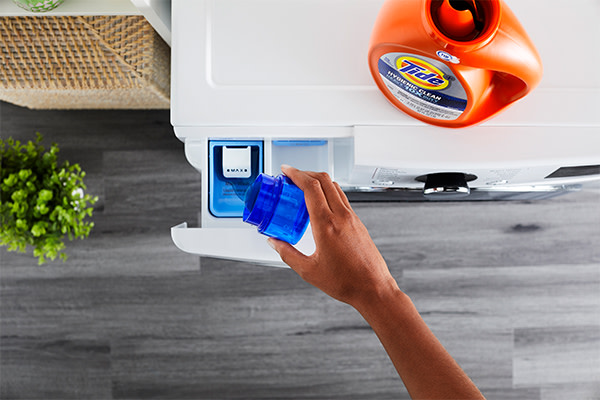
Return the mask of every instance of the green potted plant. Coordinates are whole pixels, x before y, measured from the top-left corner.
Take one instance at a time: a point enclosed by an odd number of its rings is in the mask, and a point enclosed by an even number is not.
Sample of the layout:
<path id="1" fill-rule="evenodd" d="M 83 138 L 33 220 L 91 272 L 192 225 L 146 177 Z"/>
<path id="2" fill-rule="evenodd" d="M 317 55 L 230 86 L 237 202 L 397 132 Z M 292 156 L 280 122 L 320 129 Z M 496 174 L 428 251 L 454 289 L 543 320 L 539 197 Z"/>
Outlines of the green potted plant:
<path id="1" fill-rule="evenodd" d="M 86 187 L 83 182 L 85 174 L 78 164 L 63 163 L 59 165 L 57 160 L 58 146 L 53 143 L 47 152 L 42 144 L 42 135 L 37 132 L 37 139 L 24 144 L 11 138 L 4 140 L 0 139 L 0 245 L 7 247 L 8 251 L 16 251 L 25 252 L 29 246 L 33 248 L 33 254 L 40 264 L 58 258 L 66 260 L 64 239 L 83 238 L 88 236 L 93 226 L 92 222 L 85 221 L 85 217 L 91 217 L 93 210 L 92 206 L 98 198 L 85 193 Z"/>

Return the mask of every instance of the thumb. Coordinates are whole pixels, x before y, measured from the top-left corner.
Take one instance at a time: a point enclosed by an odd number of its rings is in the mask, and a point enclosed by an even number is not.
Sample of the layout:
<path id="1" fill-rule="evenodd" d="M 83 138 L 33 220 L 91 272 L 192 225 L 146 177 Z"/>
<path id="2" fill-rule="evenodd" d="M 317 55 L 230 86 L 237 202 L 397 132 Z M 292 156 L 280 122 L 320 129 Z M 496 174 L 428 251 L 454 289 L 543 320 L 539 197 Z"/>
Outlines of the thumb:
<path id="1" fill-rule="evenodd" d="M 267 239 L 268 244 L 279 254 L 283 262 L 285 263 L 293 269 L 296 270 L 301 267 L 302 264 L 305 263 L 308 257 L 299 251 L 290 244 L 288 243 L 271 237 Z"/>

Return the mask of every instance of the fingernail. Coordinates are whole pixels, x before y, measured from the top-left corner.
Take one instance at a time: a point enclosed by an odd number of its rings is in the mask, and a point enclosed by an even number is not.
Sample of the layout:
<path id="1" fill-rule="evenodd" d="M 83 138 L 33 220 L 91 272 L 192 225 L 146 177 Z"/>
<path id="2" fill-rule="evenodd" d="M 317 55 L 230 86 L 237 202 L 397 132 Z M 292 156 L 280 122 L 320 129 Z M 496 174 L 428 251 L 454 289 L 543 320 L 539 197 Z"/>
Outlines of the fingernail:
<path id="1" fill-rule="evenodd" d="M 281 170 L 288 169 L 292 167 L 286 164 L 282 164 L 281 166 Z"/>
<path id="2" fill-rule="evenodd" d="M 272 240 L 274 239 L 268 238 L 267 241 L 268 245 L 275 250 L 276 250 L 274 241 Z"/>

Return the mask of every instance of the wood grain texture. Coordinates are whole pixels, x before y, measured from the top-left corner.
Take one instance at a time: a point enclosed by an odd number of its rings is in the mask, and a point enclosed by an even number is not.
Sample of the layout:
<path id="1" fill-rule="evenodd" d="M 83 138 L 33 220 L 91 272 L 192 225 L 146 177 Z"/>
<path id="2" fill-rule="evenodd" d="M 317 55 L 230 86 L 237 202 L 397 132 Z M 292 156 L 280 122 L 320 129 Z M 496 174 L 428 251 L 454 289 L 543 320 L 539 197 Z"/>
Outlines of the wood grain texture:
<path id="1" fill-rule="evenodd" d="M 378 247 L 390 265 L 400 269 L 476 266 L 547 265 L 559 264 L 600 263 L 600 247 L 597 242 L 600 235 L 600 190 L 590 190 L 552 199 L 533 202 L 485 202 L 437 204 L 433 203 L 407 203 L 355 204 L 354 209 L 365 223 Z"/>
<path id="2" fill-rule="evenodd" d="M 48 338 L 43 341 L 33 337 L 19 336 L 13 337 L 2 335 L 2 390 L 1 395 L 3 399 L 43 399 L 47 398 L 64 399 L 104 399 L 111 398 L 111 358 L 109 342 L 103 340 L 58 338 L 54 340 Z"/>
<path id="3" fill-rule="evenodd" d="M 9 134 L 27 140 L 38 130 L 61 146 L 61 157 L 79 163 L 87 173 L 88 190 L 101 196 L 94 215 L 96 226 L 88 240 L 67 243 L 70 260 L 38 267 L 31 256 L 0 251 L 0 399 L 403 399 L 409 398 L 379 341 L 357 312 L 311 287 L 290 270 L 205 258 L 183 254 L 171 243 L 169 227 L 184 221 L 195 223 L 199 209 L 200 176 L 185 160 L 182 144 L 175 139 L 168 121 L 168 112 L 126 111 L 31 111 L 0 102 L 0 131 L 3 138 Z M 600 399 L 600 191 L 594 189 L 539 202 L 354 204 L 403 290 L 409 294 L 431 328 L 489 399 L 514 400 Z"/>
<path id="4" fill-rule="evenodd" d="M 470 376 L 485 392 L 486 388 L 498 389 L 506 385 L 524 389 L 539 388 L 551 392 L 551 385 L 566 382 L 588 384 L 597 381 L 600 364 L 600 339 L 596 333 L 600 326 L 600 270 L 596 264 L 586 265 L 562 265 L 517 267 L 432 269 L 404 271 L 401 287 L 410 295 L 425 320 L 437 336 Z"/>
<path id="5" fill-rule="evenodd" d="M 556 384 L 579 382 L 600 382 L 600 325 L 583 326 L 574 324 L 566 327 L 540 327 L 515 330 L 515 352 L 514 357 L 515 385 L 533 385 Z"/>
<path id="6" fill-rule="evenodd" d="M 589 400 L 596 400 L 599 398 L 600 388 L 600 381 L 597 380 L 588 384 L 569 384 L 547 385 L 541 392 L 542 396 L 542 400 L 560 400 L 574 398 L 574 399 Z"/>

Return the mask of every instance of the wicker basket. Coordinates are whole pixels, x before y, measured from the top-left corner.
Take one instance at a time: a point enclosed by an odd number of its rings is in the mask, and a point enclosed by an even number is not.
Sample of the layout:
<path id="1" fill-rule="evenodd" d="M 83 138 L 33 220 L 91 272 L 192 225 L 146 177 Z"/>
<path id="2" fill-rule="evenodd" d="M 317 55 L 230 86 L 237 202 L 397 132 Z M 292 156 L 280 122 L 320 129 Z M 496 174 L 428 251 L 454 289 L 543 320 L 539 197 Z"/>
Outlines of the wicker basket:
<path id="1" fill-rule="evenodd" d="M 170 49 L 142 16 L 86 16 L 68 17 L 36 16 L 32 17 L 0 17 L 0 100 L 35 109 L 169 109 L 170 73 Z"/>

